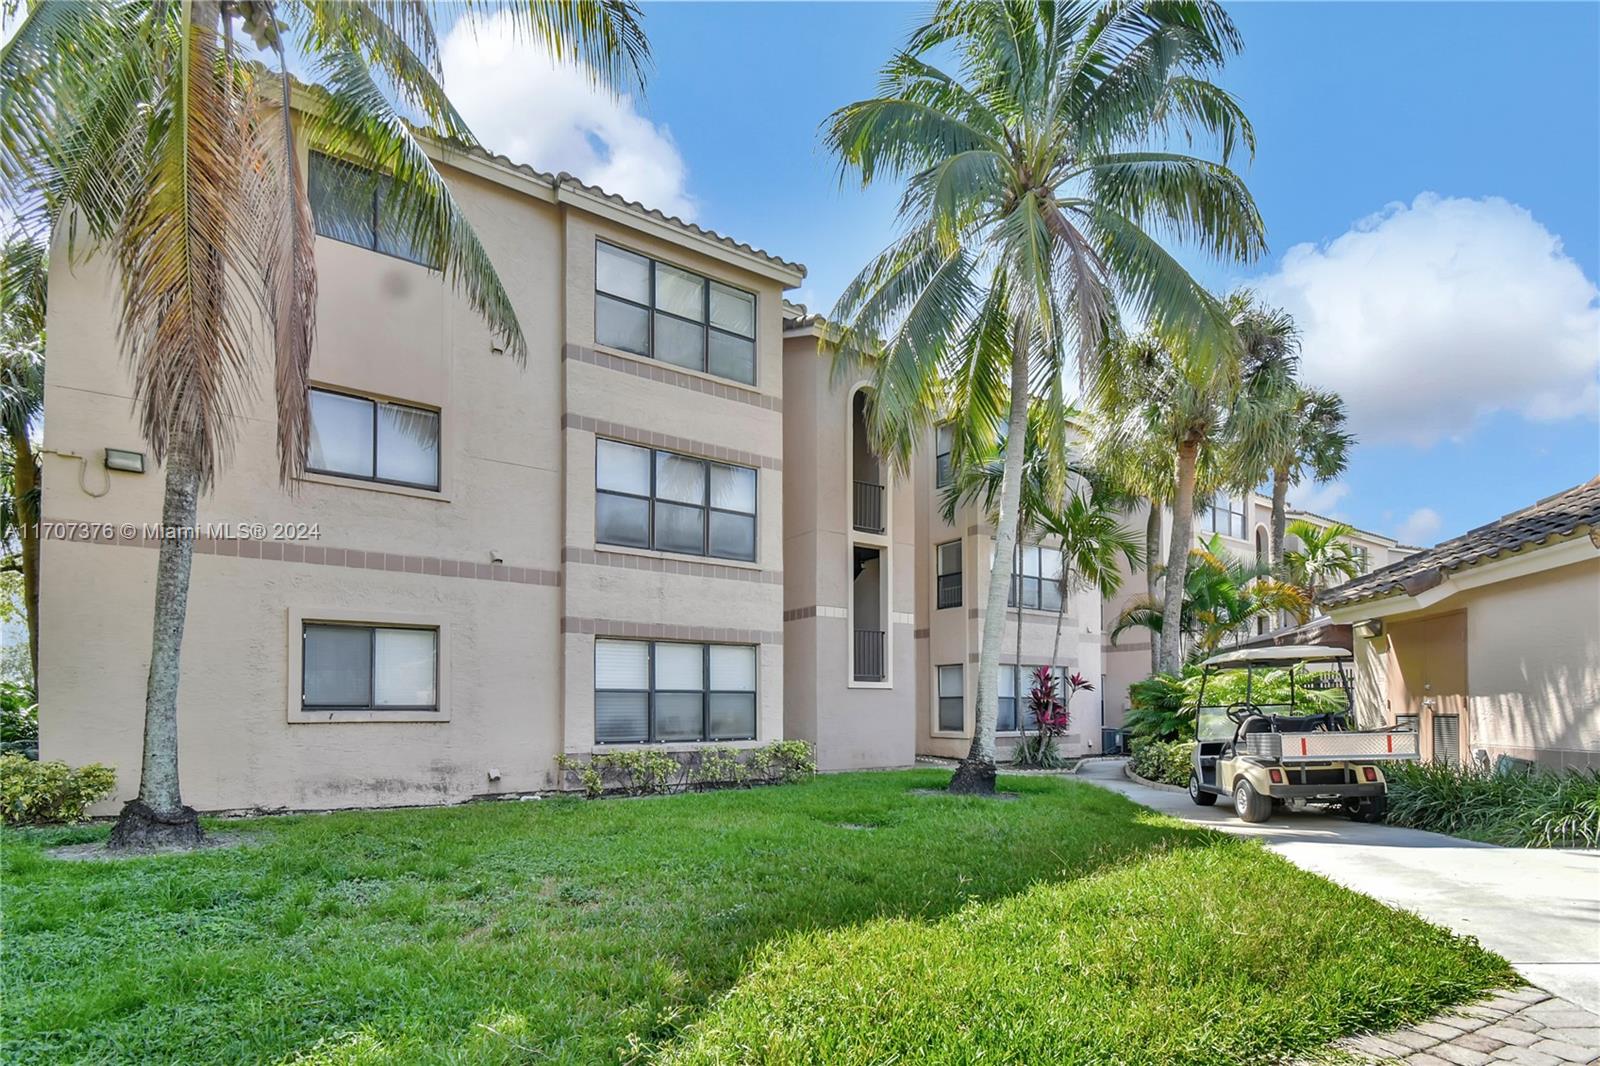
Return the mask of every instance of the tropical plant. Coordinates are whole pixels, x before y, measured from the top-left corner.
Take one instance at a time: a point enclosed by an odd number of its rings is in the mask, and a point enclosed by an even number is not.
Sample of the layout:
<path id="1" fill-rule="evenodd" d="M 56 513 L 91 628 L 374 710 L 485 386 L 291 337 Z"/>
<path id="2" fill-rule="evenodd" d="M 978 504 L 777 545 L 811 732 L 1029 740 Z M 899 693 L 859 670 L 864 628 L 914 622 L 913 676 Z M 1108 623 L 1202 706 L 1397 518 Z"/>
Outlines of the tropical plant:
<path id="1" fill-rule="evenodd" d="M 1081 374 L 1096 354 L 1118 298 L 1159 328 L 1217 339 L 1221 331 L 1214 301 L 1150 234 L 1157 230 L 1223 258 L 1250 259 L 1263 249 L 1263 224 L 1243 182 L 1227 165 L 1237 147 L 1253 148 L 1253 131 L 1234 99 L 1207 79 L 1241 44 L 1223 9 L 1210 2 L 1067 4 L 1022 0 L 940 0 L 929 19 L 885 67 L 879 94 L 834 112 L 823 136 L 844 167 L 868 185 L 881 177 L 906 178 L 899 211 L 904 231 L 845 288 L 832 317 L 841 330 L 831 342 L 840 374 L 866 366 L 875 391 L 868 426 L 874 450 L 904 470 L 913 445 L 941 418 L 951 421 L 955 463 L 1007 424 L 1012 439 L 1022 437 L 1033 397 L 1046 408 L 1050 467 L 1057 482 L 1065 470 L 1063 375 L 1075 357 Z M 999 661 L 1008 570 L 1017 537 L 1023 450 L 1007 450 L 979 657 L 976 724 L 971 749 L 951 781 L 952 791 L 993 792 Z M 1195 133 L 1216 139 L 1220 163 L 1157 148 Z"/>
<path id="2" fill-rule="evenodd" d="M 1125 727 L 1134 746 L 1148 742 L 1164 742 L 1193 737 L 1195 728 L 1195 712 L 1181 679 L 1173 675 L 1158 673 L 1129 685 L 1129 709 L 1125 718 Z"/>
<path id="3" fill-rule="evenodd" d="M 32 435 L 43 406 L 45 299 L 48 258 L 43 243 L 18 237 L 7 241 L 0 251 L 0 433 L 0 543 L 5 553 L 0 569 L 15 570 L 21 577 L 23 606 L 29 639 L 28 656 L 30 673 L 36 684 L 38 663 L 40 469 Z"/>
<path id="4" fill-rule="evenodd" d="M 1138 537 L 1125 529 L 1116 510 L 1084 492 L 1072 492 L 1061 506 L 1040 508 L 1036 520 L 1040 533 L 1057 541 L 1062 559 L 1058 603 L 1049 669 L 1053 671 L 1058 664 L 1060 641 L 1065 614 L 1072 592 L 1082 588 L 1094 590 L 1101 601 L 1111 598 L 1121 589 L 1122 575 L 1117 562 L 1120 556 L 1131 569 L 1137 566 L 1143 550 Z"/>
<path id="5" fill-rule="evenodd" d="M 0 170 L 9 207 L 33 234 L 55 233 L 57 220 L 109 254 L 118 275 L 119 340 L 131 371 L 138 420 L 154 457 L 166 465 L 162 525 L 173 530 L 193 527 L 199 500 L 224 464 L 258 376 L 258 336 L 270 340 L 280 477 L 287 484 L 304 469 L 309 428 L 307 376 L 315 325 L 316 270 L 307 191 L 297 169 L 288 52 L 318 83 L 299 104 L 302 137 L 353 165 L 352 176 L 375 195 L 386 176 L 385 224 L 438 268 L 498 336 L 500 348 L 521 362 L 527 346 L 509 296 L 410 119 L 461 145 L 474 140 L 439 83 L 439 52 L 429 5 L 315 0 L 192 3 L 100 2 L 33 4 L 0 54 Z M 194 538 L 172 535 L 160 541 L 139 795 L 124 808 L 110 839 L 113 847 L 199 842 L 199 820 L 182 801 L 178 777 L 176 700 Z M 628 0 L 475 6 L 462 17 L 474 17 L 487 6 L 509 12 L 514 31 L 546 42 L 557 59 L 579 59 L 599 82 L 633 75 L 647 54 L 635 9 Z M 276 62 L 276 73 L 246 56 L 245 39 Z"/>
<path id="6" fill-rule="evenodd" d="M 1339 522 L 1321 526 L 1304 519 L 1298 519 L 1288 525 L 1287 532 L 1299 543 L 1299 547 L 1284 552 L 1283 565 L 1288 582 L 1301 592 L 1305 606 L 1295 614 L 1299 622 L 1305 623 L 1309 618 L 1319 591 L 1360 575 L 1362 566 L 1355 548 L 1346 538 L 1354 531 L 1351 526 Z"/>
<path id="7" fill-rule="evenodd" d="M 1067 733 L 1071 722 L 1070 701 L 1079 691 L 1093 691 L 1094 686 L 1077 671 L 1069 675 L 1058 690 L 1059 673 L 1052 667 L 1038 667 L 1032 672 L 1028 714 L 1035 721 L 1036 733 L 1033 737 L 1024 736 L 1015 753 L 1014 761 L 1020 765 L 1044 769 L 1058 768 L 1068 763 L 1059 753 L 1056 741 Z"/>
<path id="8" fill-rule="evenodd" d="M 1343 400 L 1337 393 L 1297 383 L 1283 392 L 1266 420 L 1272 428 L 1268 446 L 1272 483 L 1272 501 L 1270 543 L 1271 562 L 1276 572 L 1282 575 L 1286 564 L 1287 502 L 1288 490 L 1308 476 L 1316 482 L 1325 482 L 1337 477 L 1346 469 L 1355 438 L 1345 427 L 1347 417 Z"/>

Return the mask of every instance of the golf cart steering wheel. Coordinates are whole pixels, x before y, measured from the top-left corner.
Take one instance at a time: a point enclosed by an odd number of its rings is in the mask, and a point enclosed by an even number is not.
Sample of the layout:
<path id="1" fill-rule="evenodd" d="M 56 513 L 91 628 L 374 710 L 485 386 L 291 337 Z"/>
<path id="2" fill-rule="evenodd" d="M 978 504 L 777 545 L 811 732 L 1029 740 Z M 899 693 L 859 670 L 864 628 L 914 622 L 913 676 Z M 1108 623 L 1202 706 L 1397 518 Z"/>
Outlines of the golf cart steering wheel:
<path id="1" fill-rule="evenodd" d="M 1248 718 L 1260 714 L 1260 708 L 1252 703 L 1241 702 L 1230 706 L 1226 712 L 1228 718 L 1236 724 L 1241 724 Z"/>

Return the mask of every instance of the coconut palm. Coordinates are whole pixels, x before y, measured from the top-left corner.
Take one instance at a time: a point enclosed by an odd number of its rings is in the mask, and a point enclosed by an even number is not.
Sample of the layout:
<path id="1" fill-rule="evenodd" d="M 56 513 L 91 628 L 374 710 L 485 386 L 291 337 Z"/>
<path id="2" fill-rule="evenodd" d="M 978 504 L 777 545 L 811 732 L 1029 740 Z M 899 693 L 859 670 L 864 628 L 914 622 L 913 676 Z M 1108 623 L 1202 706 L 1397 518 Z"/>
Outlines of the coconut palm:
<path id="1" fill-rule="evenodd" d="M 1301 591 L 1305 606 L 1295 614 L 1302 624 L 1308 620 L 1319 591 L 1360 575 L 1362 567 L 1355 547 L 1346 539 L 1354 531 L 1351 526 L 1341 523 L 1320 526 L 1304 519 L 1298 519 L 1287 526 L 1287 533 L 1299 542 L 1300 548 L 1285 550 L 1284 569 L 1289 583 Z"/>
<path id="2" fill-rule="evenodd" d="M 1036 518 L 1040 533 L 1058 540 L 1062 557 L 1059 597 L 1050 664 L 1052 677 L 1058 662 L 1059 646 L 1066 607 L 1072 592 L 1080 588 L 1094 590 L 1102 601 L 1115 596 L 1120 589 L 1122 577 L 1118 562 L 1119 556 L 1131 568 L 1137 566 L 1143 551 L 1139 539 L 1124 529 L 1118 509 L 1083 492 L 1073 492 L 1062 506 L 1042 509 Z"/>
<path id="3" fill-rule="evenodd" d="M 1271 418 L 1279 426 L 1270 462 L 1272 474 L 1272 506 L 1270 540 L 1271 558 L 1275 571 L 1285 573 L 1285 535 L 1287 531 L 1287 497 L 1290 488 L 1307 476 L 1319 483 L 1331 480 L 1344 472 L 1355 438 L 1345 427 L 1347 417 L 1343 400 L 1338 394 L 1296 383 Z"/>
<path id="4" fill-rule="evenodd" d="M 133 380 L 135 409 L 154 458 L 165 464 L 164 527 L 193 528 L 199 500 L 225 462 L 257 377 L 256 337 L 269 338 L 276 400 L 280 476 L 287 484 L 304 469 L 309 425 L 307 375 L 315 325 L 316 274 L 309 204 L 297 167 L 286 53 L 293 51 L 317 84 L 300 103 L 302 136 L 357 168 L 372 192 L 387 174 L 386 224 L 433 263 L 492 329 L 504 351 L 521 361 L 527 348 L 517 316 L 491 261 L 434 165 L 412 119 L 456 143 L 474 143 L 440 84 L 438 48 L 429 5 L 305 0 L 150 3 L 145 0 L 34 3 L 0 54 L 0 168 L 9 207 L 40 233 L 63 228 L 109 253 L 119 282 L 119 337 Z M 139 796 L 125 807 L 110 839 L 115 847 L 198 842 L 200 827 L 179 789 L 176 706 L 193 537 L 163 537 L 159 552 Z M 510 12 L 516 31 L 547 44 L 558 59 L 580 59 L 600 82 L 633 75 L 647 54 L 633 6 L 624 0 L 472 5 L 463 18 L 490 8 Z M 276 62 L 276 73 L 250 58 L 252 49 Z"/>
<path id="5" fill-rule="evenodd" d="M 6 491 L 0 505 L 0 543 L 17 545 L 14 565 L 20 574 L 29 640 L 29 666 L 36 686 L 38 663 L 39 543 L 39 461 L 31 434 L 43 408 L 44 307 L 48 260 L 42 243 L 23 239 L 8 240 L 0 252 L 0 429 L 4 435 L 0 448 L 4 454 Z"/>
<path id="6" fill-rule="evenodd" d="M 900 206 L 901 235 L 846 287 L 832 317 L 842 328 L 833 345 L 840 374 L 865 363 L 875 390 L 869 429 L 876 452 L 904 470 L 913 445 L 940 417 L 952 419 L 954 460 L 994 438 L 1001 422 L 1020 439 L 1033 397 L 1045 404 L 1052 475 L 1059 482 L 1065 467 L 1063 371 L 1091 362 L 1118 299 L 1157 326 L 1215 340 L 1221 336 L 1214 302 L 1150 233 L 1159 231 L 1226 259 L 1249 259 L 1263 249 L 1262 223 L 1244 184 L 1227 164 L 1238 146 L 1253 148 L 1253 132 L 1234 99 L 1207 80 L 1241 44 L 1231 21 L 1214 2 L 1057 4 L 1034 0 L 940 0 L 931 16 L 884 69 L 879 95 L 836 110 L 823 135 L 845 170 L 869 184 L 881 178 L 906 179 Z M 954 791 L 993 792 L 998 670 L 1007 572 L 1016 542 L 1023 454 L 1014 448 L 1006 456 L 978 670 L 976 727 L 971 749 L 950 784 Z M 1220 162 L 1162 148 L 1192 133 L 1217 142 Z"/>

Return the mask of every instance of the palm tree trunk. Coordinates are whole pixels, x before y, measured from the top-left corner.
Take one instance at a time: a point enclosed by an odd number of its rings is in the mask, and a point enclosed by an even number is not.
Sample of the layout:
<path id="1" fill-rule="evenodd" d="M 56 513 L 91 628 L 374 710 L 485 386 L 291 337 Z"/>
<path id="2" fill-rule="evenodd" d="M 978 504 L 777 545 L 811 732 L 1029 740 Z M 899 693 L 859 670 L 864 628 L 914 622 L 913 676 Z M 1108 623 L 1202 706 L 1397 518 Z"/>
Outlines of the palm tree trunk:
<path id="1" fill-rule="evenodd" d="M 1270 535 L 1270 561 L 1273 574 L 1280 577 L 1283 575 L 1287 517 L 1286 516 L 1286 503 L 1289 475 L 1287 468 L 1279 467 L 1274 470 L 1272 493 L 1271 528 Z"/>
<path id="2" fill-rule="evenodd" d="M 1016 717 L 1019 733 L 1025 738 L 1026 734 L 1021 691 L 1022 635 L 1023 613 L 1021 542 L 1021 532 L 1019 528 L 1018 542 L 1014 552 L 1014 582 L 1017 600 L 1016 617 L 1016 658 L 1013 673 L 1013 683 Z"/>
<path id="3" fill-rule="evenodd" d="M 107 844 L 114 849 L 140 849 L 155 846 L 194 846 L 203 839 L 195 810 L 183 805 L 179 785 L 177 707 L 181 654 L 194 543 L 193 536 L 199 493 L 199 474 L 192 450 L 194 441 L 183 441 L 174 446 L 167 458 L 163 512 L 163 537 L 159 549 L 152 648 L 148 680 L 142 765 L 138 797 L 124 806 Z"/>
<path id="4" fill-rule="evenodd" d="M 1166 638 L 1162 642 L 1159 664 L 1162 672 L 1177 674 L 1181 670 L 1182 652 L 1181 616 L 1190 542 L 1192 538 L 1193 498 L 1195 489 L 1199 444 L 1190 438 L 1179 446 L 1177 457 L 1177 482 L 1173 502 L 1173 526 L 1164 581 L 1162 628 Z"/>
<path id="5" fill-rule="evenodd" d="M 1149 501 L 1149 511 L 1146 524 L 1145 565 L 1147 592 L 1152 601 L 1157 596 L 1157 561 L 1160 556 L 1160 542 L 1163 523 L 1161 501 L 1153 496 Z M 1160 670 L 1161 634 L 1151 629 L 1150 668 L 1152 675 Z"/>
<path id="6" fill-rule="evenodd" d="M 38 461 L 26 432 L 12 435 L 13 461 L 13 485 L 20 549 L 25 611 L 28 630 L 30 665 L 36 699 L 38 694 L 39 562 L 39 478 Z"/>
<path id="7" fill-rule="evenodd" d="M 998 670 L 1006 611 L 1006 597 L 1011 559 L 1017 543 L 1021 479 L 1025 447 L 1029 392 L 1026 334 L 1018 330 L 1013 345 L 1011 376 L 1011 407 L 1007 445 L 1004 460 L 996 541 L 991 563 L 979 657 L 974 736 L 968 755 L 957 768 L 948 789 L 955 794 L 993 794 L 995 790 L 995 732 L 998 704 Z"/>

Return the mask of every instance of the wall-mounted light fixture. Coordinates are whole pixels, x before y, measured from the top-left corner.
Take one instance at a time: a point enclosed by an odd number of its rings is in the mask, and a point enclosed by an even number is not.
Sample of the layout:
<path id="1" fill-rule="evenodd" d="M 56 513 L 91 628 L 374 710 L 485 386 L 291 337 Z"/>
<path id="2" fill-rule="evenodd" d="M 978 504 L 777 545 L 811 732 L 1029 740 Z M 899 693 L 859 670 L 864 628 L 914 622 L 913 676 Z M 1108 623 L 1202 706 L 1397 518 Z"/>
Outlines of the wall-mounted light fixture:
<path id="1" fill-rule="evenodd" d="M 145 457 L 144 452 L 112 448 L 107 447 L 104 453 L 104 465 L 106 469 L 141 474 L 145 472 Z"/>
<path id="2" fill-rule="evenodd" d="M 1370 619 L 1355 624 L 1353 628 L 1354 634 L 1365 639 L 1376 639 L 1384 635 L 1383 619 Z"/>

